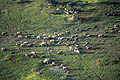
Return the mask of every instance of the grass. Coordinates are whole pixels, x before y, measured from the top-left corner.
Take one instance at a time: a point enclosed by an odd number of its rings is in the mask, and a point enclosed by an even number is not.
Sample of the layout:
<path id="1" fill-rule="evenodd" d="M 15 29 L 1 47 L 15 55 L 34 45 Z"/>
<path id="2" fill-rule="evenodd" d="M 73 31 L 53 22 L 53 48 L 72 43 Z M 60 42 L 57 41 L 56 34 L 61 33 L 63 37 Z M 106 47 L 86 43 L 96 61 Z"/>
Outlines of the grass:
<path id="1" fill-rule="evenodd" d="M 17 4 L 18 0 L 14 3 L 10 4 L 5 2 L 8 0 L 5 1 L 1 1 L 6 3 L 6 5 L 4 4 L 3 3 L 0 9 L 2 13 L 0 15 L 1 19 L 0 26 L 0 33 L 5 32 L 9 32 L 7 33 L 12 36 L 4 36 L 0 35 L 0 48 L 4 47 L 9 49 L 10 50 L 5 52 L 1 51 L 0 52 L 0 80 L 71 80 L 73 77 L 73 80 L 80 80 L 78 79 L 85 80 L 119 80 L 120 78 L 120 58 L 119 60 L 120 47 L 119 42 L 120 44 L 120 38 L 119 33 L 105 33 L 105 31 L 109 31 L 107 27 L 113 27 L 114 24 L 119 24 L 120 17 L 116 16 L 103 16 L 101 15 L 105 12 L 109 12 L 117 10 L 119 10 L 119 3 L 118 5 L 114 5 L 101 3 L 96 3 L 101 0 L 91 0 L 87 1 L 90 3 L 86 8 L 83 8 L 83 11 L 77 14 L 58 14 L 56 15 L 51 13 L 50 11 L 55 8 L 59 7 L 61 6 L 54 6 L 48 7 L 48 3 L 43 0 L 35 0 L 34 2 L 30 3 L 26 3 L 23 5 Z M 29 47 L 17 49 L 16 43 L 17 38 L 14 38 L 12 35 L 16 33 L 18 31 L 25 33 L 29 33 L 37 35 L 40 34 L 52 35 L 56 31 L 59 33 L 65 34 L 67 30 L 71 32 L 72 33 L 65 37 L 70 37 L 77 34 L 81 36 L 86 33 L 89 33 L 95 35 L 101 34 L 105 34 L 108 38 L 100 38 L 96 37 L 90 38 L 81 38 L 79 39 L 81 40 L 76 42 L 83 48 L 84 48 L 83 44 L 86 42 L 90 42 L 92 44 L 93 48 L 92 50 L 81 50 L 81 54 L 75 54 L 74 52 L 70 51 L 69 50 L 67 46 L 51 46 L 51 48 L 55 49 L 55 50 L 51 52 L 47 50 L 47 47 Z M 63 72 L 65 71 L 60 68 L 61 72 L 62 73 L 53 71 L 55 70 L 50 70 L 48 69 L 52 67 L 51 66 L 50 64 L 46 65 L 39 62 L 40 59 L 44 60 L 44 58 L 40 58 L 41 55 L 45 55 L 47 59 L 48 57 L 58 65 L 63 64 L 69 68 L 68 72 Z M 27 41 L 38 44 L 42 42 L 42 40 L 30 39 L 23 39 L 17 42 L 23 43 L 21 42 Z M 31 51 L 36 51 L 38 57 L 36 58 L 25 57 L 24 55 L 26 54 L 30 54 Z M 71 16 L 76 16 L 74 17 L 78 20 L 68 20 Z M 58 56 L 57 51 L 64 51 L 64 54 L 59 55 Z M 91 28 L 95 25 L 98 25 L 98 28 L 94 29 Z M 35 73 L 39 71 L 43 73 L 41 74 L 37 74 Z M 75 0 L 72 2 L 71 0 L 71 3 L 76 2 L 79 0 Z M 69 42 L 64 41 L 64 43 L 73 43 L 71 42 L 73 41 Z M 81 7 L 75 5 L 74 7 L 80 8 Z M 11 54 L 11 52 L 15 52 L 15 54 Z M 63 2 L 68 0 L 62 0 Z M 76 29 L 80 29 L 77 32 Z M 83 31 L 87 29 L 89 30 L 85 31 Z M 63 73 L 63 75 L 60 74 Z"/>

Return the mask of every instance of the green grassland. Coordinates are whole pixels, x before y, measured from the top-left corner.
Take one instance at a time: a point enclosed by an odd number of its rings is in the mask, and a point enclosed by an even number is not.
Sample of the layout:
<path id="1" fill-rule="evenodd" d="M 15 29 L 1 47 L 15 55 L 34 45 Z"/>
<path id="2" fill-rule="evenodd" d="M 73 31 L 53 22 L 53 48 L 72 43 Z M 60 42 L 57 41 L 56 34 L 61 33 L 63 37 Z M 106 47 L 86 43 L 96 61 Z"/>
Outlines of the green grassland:
<path id="1" fill-rule="evenodd" d="M 0 34 L 0 48 L 5 47 L 3 48 L 8 48 L 8 51 L 4 51 L 0 50 L 0 80 L 120 80 L 120 32 L 119 32 L 114 33 L 110 32 L 109 28 L 113 28 L 115 24 L 120 24 L 120 17 L 118 16 L 109 16 L 103 14 L 107 13 L 112 13 L 116 11 L 120 11 L 120 1 L 118 0 L 104 0 L 106 1 L 100 0 L 81 0 L 67 0 L 56 0 L 56 1 L 61 4 L 53 5 L 55 4 L 48 2 L 52 0 L 32 0 L 24 0 L 29 2 L 21 3 L 20 4 L 20 0 L 15 0 L 17 1 L 11 0 L 0 0 L 0 33 L 4 32 L 8 32 L 8 35 L 2 36 L 4 35 Z M 64 37 L 70 37 L 77 34 L 80 36 L 80 40 L 76 43 L 80 45 L 80 47 L 84 48 L 84 46 L 83 46 L 85 42 L 90 42 L 92 46 L 93 49 L 89 50 L 85 49 L 86 50 L 81 50 L 80 54 L 77 54 L 72 51 L 69 50 L 67 46 L 48 46 L 51 48 L 55 49 L 55 50 L 51 52 L 46 49 L 49 47 L 21 47 L 15 46 L 17 42 L 21 43 L 25 41 L 29 41 L 29 42 L 38 44 L 42 42 L 42 40 L 32 39 L 22 39 L 19 41 L 17 41 L 17 38 L 12 36 L 18 31 L 24 33 L 28 33 L 36 35 L 42 34 L 49 35 L 53 35 L 55 31 L 56 32 L 63 34 L 67 33 L 65 32 L 69 30 L 71 34 L 70 34 Z M 68 67 L 68 71 L 65 71 L 60 68 L 57 68 L 57 66 L 51 66 L 51 64 L 44 64 L 39 61 L 40 59 L 44 60 L 44 58 L 39 58 L 42 54 L 43 55 L 47 56 L 45 58 L 48 58 L 56 63 L 56 65 L 64 64 Z M 108 37 L 101 38 L 95 37 L 82 38 L 81 36 L 85 34 L 86 33 L 88 33 L 94 35 L 103 34 Z M 63 10 L 65 7 L 70 10 L 74 9 L 80 11 L 76 14 L 65 14 Z M 24 56 L 25 54 L 29 54 L 32 50 L 33 51 L 37 52 L 36 56 L 38 56 L 36 58 L 32 58 Z M 60 50 L 64 51 L 64 54 L 59 55 L 58 56 L 57 51 L 62 51 Z M 95 25 L 99 25 L 96 29 L 92 29 Z M 63 41 L 63 44 L 69 43 L 73 42 L 69 42 Z M 57 8 L 61 9 L 61 11 L 56 11 Z M 41 74 L 36 74 L 36 72 L 41 72 Z M 87 5 L 86 1 L 88 1 Z M 119 30 L 120 31 L 120 27 Z"/>

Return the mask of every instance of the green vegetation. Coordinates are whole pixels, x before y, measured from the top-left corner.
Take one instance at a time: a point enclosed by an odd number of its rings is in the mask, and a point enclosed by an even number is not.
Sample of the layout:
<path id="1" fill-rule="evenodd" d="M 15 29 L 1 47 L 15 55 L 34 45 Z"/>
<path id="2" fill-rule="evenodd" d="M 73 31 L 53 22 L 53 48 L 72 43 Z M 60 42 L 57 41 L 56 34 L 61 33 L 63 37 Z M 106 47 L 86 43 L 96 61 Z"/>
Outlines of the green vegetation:
<path id="1" fill-rule="evenodd" d="M 0 80 L 81 80 L 119 80 L 120 78 L 120 42 L 120 28 L 114 31 L 119 30 L 118 32 L 111 32 L 111 28 L 113 28 L 115 24 L 120 24 L 120 4 L 118 0 L 91 0 L 36 0 L 1 0 L 0 3 L 0 48 L 6 48 L 9 50 L 5 51 L 0 50 Z M 27 33 L 37 35 L 54 35 L 54 32 L 57 32 L 61 34 L 66 34 L 66 31 L 70 31 L 71 34 L 63 36 L 66 37 L 70 37 L 77 34 L 80 36 L 80 40 L 76 42 L 81 46 L 80 54 L 77 54 L 72 51 L 70 51 L 68 47 L 63 45 L 64 46 L 50 46 L 50 48 L 56 49 L 51 52 L 47 49 L 49 47 L 20 47 L 16 46 L 16 43 L 22 43 L 26 41 L 37 44 L 41 43 L 44 40 L 39 40 L 34 38 L 32 39 L 25 38 L 25 39 L 18 40 L 14 35 L 17 32 L 21 32 L 27 34 Z M 68 71 L 65 71 L 50 64 L 44 64 L 39 61 L 44 59 L 49 58 L 53 61 L 58 65 L 63 64 L 68 67 Z M 94 35 L 104 34 L 107 37 L 95 37 L 81 38 L 86 33 Z M 85 42 L 90 42 L 93 49 L 88 50 L 83 47 Z M 33 51 L 37 52 L 36 57 L 34 58 L 26 57 L 25 54 L 30 54 L 32 50 Z M 58 55 L 57 52 L 61 50 L 64 51 L 64 54 Z M 63 44 L 69 43 L 68 44 L 72 43 L 72 41 L 63 41 Z M 8 35 L 2 35 L 2 32 L 8 32 Z M 65 8 L 71 11 L 75 11 L 67 13 Z M 45 55 L 45 58 L 40 58 L 41 55 Z M 97 25 L 97 28 L 92 28 Z M 38 71 L 42 74 L 37 74 Z"/>

